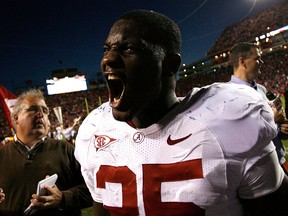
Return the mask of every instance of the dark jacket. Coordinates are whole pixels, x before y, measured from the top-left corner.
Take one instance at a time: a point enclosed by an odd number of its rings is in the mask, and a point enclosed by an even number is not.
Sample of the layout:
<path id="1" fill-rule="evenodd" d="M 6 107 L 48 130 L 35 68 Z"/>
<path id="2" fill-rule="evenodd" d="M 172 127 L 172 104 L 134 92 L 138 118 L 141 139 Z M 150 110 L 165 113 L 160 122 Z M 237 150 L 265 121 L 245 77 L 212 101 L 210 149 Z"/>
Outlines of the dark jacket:
<path id="1" fill-rule="evenodd" d="M 44 179 L 46 175 L 58 174 L 58 178 L 56 182 L 57 187 L 63 192 L 63 198 L 61 206 L 62 209 L 43 210 L 43 211 L 38 210 L 35 215 L 48 216 L 55 216 L 59 215 L 68 216 L 77 216 L 81 215 L 81 209 L 92 206 L 92 199 L 81 174 L 80 167 L 74 156 L 74 146 L 67 142 L 48 138 L 38 143 L 35 149 L 29 152 L 18 142 L 11 142 L 0 148 L 0 187 L 3 188 L 5 195 L 5 201 L 0 204 L 0 216 L 17 215 L 23 215 L 24 210 L 28 207 L 30 203 L 31 195 L 36 192 L 37 185 L 40 180 Z"/>

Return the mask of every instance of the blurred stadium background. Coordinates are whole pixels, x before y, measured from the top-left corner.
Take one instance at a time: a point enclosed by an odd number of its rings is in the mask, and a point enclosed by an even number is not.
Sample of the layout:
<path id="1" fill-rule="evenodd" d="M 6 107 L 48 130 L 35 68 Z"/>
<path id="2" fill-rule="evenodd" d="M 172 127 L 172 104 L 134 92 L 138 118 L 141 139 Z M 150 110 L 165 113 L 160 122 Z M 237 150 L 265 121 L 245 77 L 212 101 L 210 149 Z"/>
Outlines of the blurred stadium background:
<path id="1" fill-rule="evenodd" d="M 229 50 L 236 42 L 252 42 L 257 44 L 261 47 L 263 59 L 265 63 L 261 70 L 261 74 L 257 80 L 257 82 L 264 85 L 267 89 L 276 95 L 280 94 L 282 97 L 283 106 L 287 105 L 283 96 L 287 89 L 288 79 L 288 4 L 285 2 L 265 10 L 252 17 L 249 17 L 239 22 L 225 28 L 225 29 L 208 52 L 206 56 L 199 60 L 190 64 L 182 65 L 179 70 L 177 85 L 177 92 L 178 96 L 183 96 L 194 87 L 204 86 L 216 82 L 228 82 L 232 73 L 232 69 L 228 64 L 229 54 Z M 108 94 L 101 72 L 96 72 L 96 79 L 86 81 L 84 73 L 80 73 L 76 68 L 68 68 L 50 72 L 53 79 L 47 81 L 47 86 L 32 86 L 31 83 L 27 83 L 27 88 L 36 87 L 41 89 L 45 92 L 47 103 L 50 108 L 61 106 L 63 118 L 64 122 L 72 124 L 74 119 L 80 116 L 84 118 L 88 113 L 97 107 L 102 103 L 108 100 Z M 11 136 L 11 131 L 3 109 L 1 107 L 0 112 L 0 141 L 7 137 Z M 51 130 L 55 130 L 59 125 L 59 121 L 52 111 L 50 115 L 51 126 Z M 90 208 L 83 210 L 84 216 L 89 216 L 93 214 Z M 14 93 L 17 95 L 26 89 L 19 89 Z M 284 141 L 285 144 L 288 148 L 288 142 Z M 56 86 L 60 82 L 60 88 Z"/>

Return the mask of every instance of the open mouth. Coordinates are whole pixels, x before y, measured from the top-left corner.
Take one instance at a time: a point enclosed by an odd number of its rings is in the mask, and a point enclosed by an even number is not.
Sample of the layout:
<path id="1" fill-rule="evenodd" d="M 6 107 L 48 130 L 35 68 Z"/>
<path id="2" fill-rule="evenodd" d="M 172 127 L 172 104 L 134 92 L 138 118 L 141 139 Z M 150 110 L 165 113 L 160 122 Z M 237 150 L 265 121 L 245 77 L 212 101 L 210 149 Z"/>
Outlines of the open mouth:
<path id="1" fill-rule="evenodd" d="M 37 119 L 35 123 L 35 127 L 37 128 L 45 126 L 44 125 L 44 123 L 42 119 Z"/>
<path id="2" fill-rule="evenodd" d="M 118 107 L 125 88 L 122 79 L 118 76 L 113 74 L 109 74 L 107 78 L 107 80 L 109 88 L 110 106 L 113 107 Z"/>

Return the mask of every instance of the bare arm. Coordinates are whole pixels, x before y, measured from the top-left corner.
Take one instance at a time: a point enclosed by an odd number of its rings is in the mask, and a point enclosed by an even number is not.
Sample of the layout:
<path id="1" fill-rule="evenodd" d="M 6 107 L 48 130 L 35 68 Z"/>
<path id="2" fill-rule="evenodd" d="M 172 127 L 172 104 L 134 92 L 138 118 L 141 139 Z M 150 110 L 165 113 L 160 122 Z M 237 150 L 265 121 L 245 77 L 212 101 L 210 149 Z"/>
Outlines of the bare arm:
<path id="1" fill-rule="evenodd" d="M 92 215 L 97 216 L 110 216 L 109 212 L 105 209 L 104 208 L 102 203 L 98 203 L 94 201 L 93 204 L 93 210 L 94 214 Z"/>
<path id="2" fill-rule="evenodd" d="M 271 194 L 261 197 L 254 199 L 243 199 L 241 200 L 243 204 L 244 208 L 245 211 L 248 216 L 270 216 L 272 215 L 283 216 L 287 215 L 288 209 L 288 177 L 286 176 L 285 176 L 281 185 L 276 191 Z"/>

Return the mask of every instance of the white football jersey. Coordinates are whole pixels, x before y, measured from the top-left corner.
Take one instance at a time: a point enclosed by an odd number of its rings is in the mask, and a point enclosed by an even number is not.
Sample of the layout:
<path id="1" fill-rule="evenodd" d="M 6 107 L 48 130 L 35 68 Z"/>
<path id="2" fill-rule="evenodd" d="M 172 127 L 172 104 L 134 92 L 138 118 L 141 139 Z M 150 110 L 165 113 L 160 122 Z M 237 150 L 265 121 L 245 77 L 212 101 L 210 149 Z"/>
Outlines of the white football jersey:
<path id="1" fill-rule="evenodd" d="M 174 108 L 160 121 L 144 129 L 133 128 L 124 122 L 117 121 L 113 118 L 111 108 L 107 102 L 89 114 L 79 129 L 76 144 L 75 156 L 81 165 L 84 178 L 94 200 L 101 203 L 114 215 L 172 215 L 239 216 L 244 214 L 238 198 L 255 198 L 275 191 L 281 184 L 284 174 L 277 162 L 274 146 L 270 141 L 276 134 L 276 127 L 271 109 L 255 90 L 241 85 L 218 83 L 202 89 L 195 90 L 182 99 L 179 105 Z"/>

